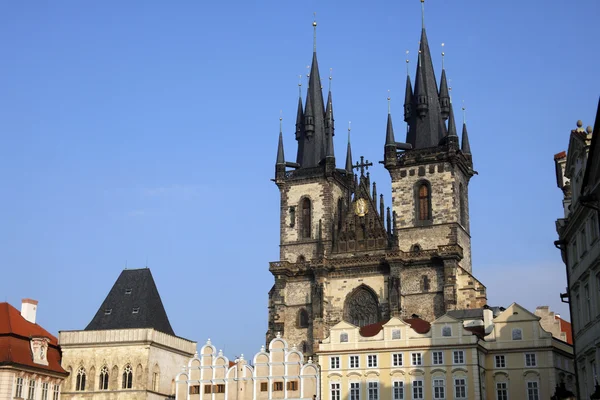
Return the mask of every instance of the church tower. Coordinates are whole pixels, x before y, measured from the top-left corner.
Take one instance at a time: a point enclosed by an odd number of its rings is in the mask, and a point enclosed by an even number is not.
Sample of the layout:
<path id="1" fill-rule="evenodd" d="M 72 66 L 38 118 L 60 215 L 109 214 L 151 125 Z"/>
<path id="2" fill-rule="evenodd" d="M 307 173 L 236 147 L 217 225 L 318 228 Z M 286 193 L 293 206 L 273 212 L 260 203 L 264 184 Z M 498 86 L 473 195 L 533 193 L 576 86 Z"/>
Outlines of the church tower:
<path id="1" fill-rule="evenodd" d="M 445 70 L 438 90 L 424 26 L 421 35 L 420 52 L 414 91 L 409 76 L 407 82 L 404 118 L 408 125 L 406 143 L 395 142 L 391 113 L 388 111 L 383 164 L 392 177 L 392 205 L 386 209 L 382 195 L 378 196 L 376 184 L 371 181 L 368 169 L 374 165 L 362 158 L 354 165 L 349 137 L 344 169 L 337 168 L 333 142 L 335 132 L 331 87 L 324 103 L 316 52 L 316 24 L 313 23 L 315 34 L 311 67 L 305 102 L 299 97 L 295 135 L 298 145 L 296 162 L 286 162 L 283 145 L 283 133 L 280 127 L 274 180 L 280 191 L 280 261 L 269 263 L 275 282 L 269 293 L 269 322 L 267 342 L 280 333 L 288 342 L 298 345 L 305 354 L 315 353 L 320 340 L 328 336 L 330 327 L 343 320 L 361 327 L 388 319 L 392 316 L 433 320 L 451 309 L 481 307 L 485 302 L 485 288 L 471 274 L 470 243 L 468 211 L 468 183 L 474 173 L 465 124 L 460 148 Z"/>

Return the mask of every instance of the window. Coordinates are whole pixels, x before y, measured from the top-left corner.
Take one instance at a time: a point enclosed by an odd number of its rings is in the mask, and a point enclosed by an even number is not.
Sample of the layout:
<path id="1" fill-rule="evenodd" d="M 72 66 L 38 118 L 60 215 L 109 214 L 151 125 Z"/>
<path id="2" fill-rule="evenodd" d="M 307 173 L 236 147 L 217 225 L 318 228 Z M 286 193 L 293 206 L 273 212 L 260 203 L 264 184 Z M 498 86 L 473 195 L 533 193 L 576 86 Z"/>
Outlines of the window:
<path id="1" fill-rule="evenodd" d="M 287 383 L 287 390 L 290 391 L 297 391 L 298 389 L 298 381 L 290 381 L 288 382 Z"/>
<path id="2" fill-rule="evenodd" d="M 16 379 L 15 398 L 22 398 L 23 379 L 24 378 L 19 377 L 17 378 Z"/>
<path id="3" fill-rule="evenodd" d="M 434 399 L 445 399 L 445 383 L 443 379 L 434 379 L 433 382 L 433 391 Z"/>
<path id="4" fill-rule="evenodd" d="M 392 332 L 392 340 L 396 340 L 401 339 L 401 330 L 399 329 L 393 329 Z"/>
<path id="5" fill-rule="evenodd" d="M 536 359 L 536 354 L 534 353 L 526 353 L 525 356 L 525 365 L 528 367 L 533 367 L 537 366 Z"/>
<path id="6" fill-rule="evenodd" d="M 392 354 L 392 365 L 395 366 L 402 366 L 403 364 L 403 357 L 402 353 L 396 353 Z"/>
<path id="7" fill-rule="evenodd" d="M 455 378 L 454 381 L 454 385 L 455 399 L 466 399 L 467 397 L 466 382 L 466 378 Z"/>
<path id="8" fill-rule="evenodd" d="M 495 358 L 495 367 L 498 368 L 504 368 L 506 367 L 506 363 L 505 356 L 503 355 L 496 355 Z"/>
<path id="9" fill-rule="evenodd" d="M 200 386 L 198 385 L 191 385 L 189 388 L 189 394 L 199 394 L 200 390 Z M 205 391 L 206 389 L 207 385 L 206 387 L 205 385 Z"/>
<path id="10" fill-rule="evenodd" d="M 309 325 L 309 318 L 308 313 L 306 309 L 303 308 L 299 310 L 298 315 L 298 327 L 301 328 L 307 328 Z"/>
<path id="11" fill-rule="evenodd" d="M 83 391 L 85 390 L 86 378 L 86 373 L 84 368 L 80 367 L 77 372 L 76 377 L 76 391 Z"/>
<path id="12" fill-rule="evenodd" d="M 47 400 L 48 398 L 49 383 L 45 382 L 43 383 L 42 384 L 42 394 L 41 399 L 43 400 Z"/>
<path id="13" fill-rule="evenodd" d="M 348 342 L 348 334 L 346 333 L 341 333 L 340 336 L 340 342 L 345 343 L 343 342 Z"/>
<path id="14" fill-rule="evenodd" d="M 422 221 L 431 220 L 430 213 L 430 189 L 428 183 L 421 183 L 418 188 L 418 220 Z"/>
<path id="15" fill-rule="evenodd" d="M 589 285 L 586 284 L 584 287 L 585 304 L 586 304 L 585 308 L 586 308 L 584 312 L 586 317 L 585 323 L 587 323 L 592 320 L 591 319 L 591 300 L 590 296 Z"/>
<path id="16" fill-rule="evenodd" d="M 99 379 L 99 390 L 108 390 L 109 378 L 109 371 L 106 365 L 101 368 Z"/>
<path id="17" fill-rule="evenodd" d="M 571 261 L 571 268 L 574 269 L 578 261 L 577 246 L 576 240 L 574 238 L 569 248 L 569 258 Z"/>
<path id="18" fill-rule="evenodd" d="M 411 365 L 414 366 L 422 366 L 422 353 L 411 353 Z"/>
<path id="19" fill-rule="evenodd" d="M 464 356 L 464 352 L 463 350 L 459 350 L 457 351 L 453 351 L 453 360 L 454 364 L 463 364 L 465 363 Z"/>
<path id="20" fill-rule="evenodd" d="M 216 384 L 213 389 L 213 393 L 225 393 L 225 385 L 223 384 Z"/>
<path id="21" fill-rule="evenodd" d="M 598 237 L 598 222 L 596 213 L 592 213 L 590 220 L 590 225 L 589 232 L 590 230 L 591 243 L 593 243 Z"/>
<path id="22" fill-rule="evenodd" d="M 435 365 L 442 365 L 443 363 L 443 351 L 433 351 L 432 354 L 432 364 Z"/>
<path id="23" fill-rule="evenodd" d="M 459 188 L 459 193 L 460 215 L 460 222 L 463 227 L 467 227 L 467 220 L 466 201 L 466 197 L 463 185 L 464 184 L 460 183 Z"/>
<path id="24" fill-rule="evenodd" d="M 522 331 L 520 328 L 516 328 L 512 330 L 512 340 L 522 340 Z"/>
<path id="25" fill-rule="evenodd" d="M 424 397 L 423 380 L 413 380 L 412 384 L 413 394 L 413 399 L 416 400 L 424 399 Z"/>
<path id="26" fill-rule="evenodd" d="M 422 278 L 422 290 L 425 291 L 429 291 L 430 289 L 430 285 L 429 278 L 425 275 L 423 275 Z"/>
<path id="27" fill-rule="evenodd" d="M 267 392 L 268 390 L 268 382 L 261 382 L 260 384 L 260 388 L 261 392 Z"/>
<path id="28" fill-rule="evenodd" d="M 205 385 L 204 386 L 204 394 L 208 394 L 212 393 L 212 385 L 207 384 Z"/>
<path id="29" fill-rule="evenodd" d="M 340 383 L 335 382 L 330 384 L 330 392 L 331 396 L 330 399 L 333 400 L 340 400 L 341 396 L 340 389 Z"/>
<path id="30" fill-rule="evenodd" d="M 508 400 L 508 392 L 507 383 L 505 382 L 497 382 L 496 384 L 496 388 L 497 400 Z"/>
<path id="31" fill-rule="evenodd" d="M 404 382 L 400 381 L 394 381 L 393 384 L 393 400 L 404 400 Z"/>
<path id="32" fill-rule="evenodd" d="M 273 391 L 283 391 L 283 382 L 274 382 L 273 387 Z M 340 398 L 336 399 L 339 400 L 339 399 Z"/>
<path id="33" fill-rule="evenodd" d="M 125 292 L 126 295 L 130 295 L 132 293 L 132 289 L 131 288 L 127 288 L 125 291 Z"/>
<path id="34" fill-rule="evenodd" d="M 133 371 L 131 365 L 127 364 L 124 369 L 122 377 L 122 388 L 125 389 L 131 389 L 132 387 Z"/>
<path id="35" fill-rule="evenodd" d="M 340 357 L 338 356 L 334 356 L 336 357 L 330 357 L 330 369 L 339 369 L 340 367 Z"/>
<path id="36" fill-rule="evenodd" d="M 104 314 L 106 315 L 110 315 L 112 313 L 112 309 L 105 309 Z"/>
<path id="37" fill-rule="evenodd" d="M 301 238 L 311 238 L 311 201 L 307 198 L 302 199 L 302 215 Z"/>
<path id="38" fill-rule="evenodd" d="M 158 372 L 154 372 L 152 376 L 152 387 L 153 391 L 158 392 L 159 390 L 159 374 Z"/>
<path id="39" fill-rule="evenodd" d="M 367 358 L 367 367 L 370 368 L 374 368 L 378 367 L 378 362 L 377 355 L 368 355 Z"/>
<path id="40" fill-rule="evenodd" d="M 53 400 L 59 400 L 59 385 L 55 384 L 53 390 Z"/>
<path id="41" fill-rule="evenodd" d="M 140 308 L 138 307 L 134 307 L 132 311 L 133 314 L 135 314 L 139 313 Z"/>
<path id="42" fill-rule="evenodd" d="M 350 400 L 360 400 L 360 383 L 358 382 L 351 382 L 350 385 Z"/>
<path id="43" fill-rule="evenodd" d="M 580 244 L 581 248 L 580 254 L 583 255 L 587 250 L 587 240 L 585 227 L 580 231 L 579 235 L 579 239 L 578 243 Z"/>
<path id="44" fill-rule="evenodd" d="M 529 381 L 531 382 L 527 382 L 527 399 L 530 400 L 539 400 L 539 393 L 538 382 L 534 381 L 533 382 Z"/>
<path id="45" fill-rule="evenodd" d="M 357 355 L 351 355 L 349 358 L 349 368 L 358 368 L 360 367 L 359 356 Z"/>
<path id="46" fill-rule="evenodd" d="M 377 382 L 368 382 L 368 400 L 378 400 L 379 398 L 379 383 Z"/>
<path id="47" fill-rule="evenodd" d="M 442 329 L 442 336 L 446 337 L 450 337 L 452 334 L 452 330 L 450 326 L 444 326 Z"/>
<path id="48" fill-rule="evenodd" d="M 27 399 L 30 400 L 34 400 L 35 396 L 36 381 L 34 379 L 30 379 L 29 382 L 28 392 L 28 396 Z"/>

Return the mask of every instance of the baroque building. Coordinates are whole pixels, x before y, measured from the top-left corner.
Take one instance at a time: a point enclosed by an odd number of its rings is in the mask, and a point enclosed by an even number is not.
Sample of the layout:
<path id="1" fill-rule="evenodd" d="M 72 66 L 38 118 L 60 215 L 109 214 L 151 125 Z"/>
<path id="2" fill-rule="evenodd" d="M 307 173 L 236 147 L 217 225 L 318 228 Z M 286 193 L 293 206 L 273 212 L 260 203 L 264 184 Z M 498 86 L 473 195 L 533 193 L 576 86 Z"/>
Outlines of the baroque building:
<path id="1" fill-rule="evenodd" d="M 242 355 L 233 361 L 224 356 L 222 351 L 217 352 L 216 348 L 209 339 L 203 347 L 191 358 L 182 372 L 177 375 L 176 382 L 176 400 L 224 400 L 228 399 L 243 400 L 298 399 L 312 399 L 319 398 L 320 378 L 318 365 L 310 359 L 305 363 L 303 354 L 295 347 L 290 347 L 287 342 L 279 335 L 269 343 L 267 350 L 263 345 L 260 350 L 251 360 L 251 365 Z"/>
<path id="2" fill-rule="evenodd" d="M 7 302 L 0 303 L 0 400 L 18 399 L 39 400 L 58 400 L 62 399 L 61 386 L 68 374 L 61 366 L 61 354 L 57 338 L 36 323 L 38 301 L 30 299 L 23 299 L 20 312 Z"/>
<path id="3" fill-rule="evenodd" d="M 70 374 L 63 387 L 62 399 L 129 399 L 133 400 L 152 399 L 164 399 L 175 395 L 175 376 L 195 353 L 195 342 L 176 336 L 171 326 L 150 270 L 146 269 L 123 270 L 114 285 L 91 321 L 84 330 L 59 332 L 59 341 L 63 354 L 62 365 Z"/>
<path id="4" fill-rule="evenodd" d="M 577 121 L 577 128 L 570 132 L 568 150 L 554 155 L 557 184 L 563 193 L 564 216 L 556 221 L 556 227 L 559 238 L 555 244 L 561 251 L 566 268 L 567 292 L 560 297 L 568 299 L 573 327 L 573 337 L 580 398 L 600 398 L 599 372 L 600 358 L 600 239 L 599 220 L 600 200 L 600 105 L 599 101 L 594 128 L 588 126 L 585 130 L 581 121 Z"/>
<path id="5" fill-rule="evenodd" d="M 331 328 L 329 337 L 319 346 L 318 357 L 322 372 L 321 398 L 357 400 L 362 399 L 396 400 L 445 399 L 525 399 L 529 400 L 550 399 L 556 387 L 563 387 L 565 392 L 575 387 L 572 347 L 541 328 L 538 318 L 514 302 L 509 308 L 483 308 L 451 311 L 430 323 L 419 318 L 400 319 L 393 317 L 388 322 L 358 327 L 343 321 Z"/>
<path id="6" fill-rule="evenodd" d="M 391 115 L 388 109 L 386 132 L 381 134 L 385 167 L 391 176 L 391 205 L 386 208 L 383 195 L 378 196 L 376 184 L 371 182 L 368 167 L 373 165 L 361 157 L 359 162 L 353 163 L 350 140 L 347 147 L 344 168 L 337 168 L 334 146 L 335 123 L 331 88 L 324 102 L 317 58 L 315 21 L 315 40 L 305 102 L 298 98 L 295 137 L 298 143 L 295 162 L 287 162 L 284 154 L 283 133 L 280 129 L 274 180 L 280 191 L 280 260 L 269 264 L 275 282 L 269 294 L 268 342 L 280 332 L 290 343 L 299 343 L 306 354 L 313 354 L 319 341 L 328 336 L 330 328 L 343 320 L 360 327 L 394 317 L 417 315 L 427 321 L 432 321 L 453 309 L 481 307 L 486 303 L 486 289 L 472 274 L 469 216 L 468 186 L 474 171 L 466 124 L 462 125 L 462 141 L 459 137 L 445 72 L 443 68 L 439 87 L 436 79 L 425 27 L 422 28 L 414 88 L 410 76 L 406 78 L 404 120 L 408 124 L 406 143 L 396 142 Z"/>

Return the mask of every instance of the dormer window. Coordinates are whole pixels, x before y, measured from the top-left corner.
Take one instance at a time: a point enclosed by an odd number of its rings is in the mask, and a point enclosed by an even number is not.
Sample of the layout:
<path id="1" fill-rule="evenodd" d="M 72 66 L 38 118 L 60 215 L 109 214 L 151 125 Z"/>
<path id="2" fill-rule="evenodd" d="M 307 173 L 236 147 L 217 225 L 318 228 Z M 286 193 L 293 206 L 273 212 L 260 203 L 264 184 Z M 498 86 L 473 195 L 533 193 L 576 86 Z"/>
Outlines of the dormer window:
<path id="1" fill-rule="evenodd" d="M 131 288 L 127 288 L 125 291 L 125 292 L 126 295 L 130 295 L 132 293 L 132 289 Z"/>
<path id="2" fill-rule="evenodd" d="M 112 309 L 105 309 L 104 314 L 105 315 L 110 315 L 112 313 Z"/>
<path id="3" fill-rule="evenodd" d="M 139 313 L 139 309 L 141 308 L 137 307 L 134 307 L 132 311 L 133 314 L 135 314 Z"/>

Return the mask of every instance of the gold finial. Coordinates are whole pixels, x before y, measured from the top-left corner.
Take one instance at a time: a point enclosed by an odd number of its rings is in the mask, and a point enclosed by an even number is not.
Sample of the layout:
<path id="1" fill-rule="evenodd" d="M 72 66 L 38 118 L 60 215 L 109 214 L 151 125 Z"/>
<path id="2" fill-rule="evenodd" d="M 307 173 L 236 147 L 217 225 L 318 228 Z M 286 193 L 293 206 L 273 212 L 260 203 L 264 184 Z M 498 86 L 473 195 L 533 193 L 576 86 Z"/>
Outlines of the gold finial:
<path id="1" fill-rule="evenodd" d="M 464 99 L 462 102 L 463 119 L 463 124 L 466 124 L 466 108 L 464 103 Z"/>
<path id="2" fill-rule="evenodd" d="M 443 43 L 441 44 L 442 50 L 441 54 L 442 58 L 442 69 L 444 69 L 444 60 L 445 54 L 444 49 L 445 43 Z"/>
<path id="3" fill-rule="evenodd" d="M 313 28 L 313 52 L 316 52 L 316 30 L 317 26 L 316 17 L 316 12 L 314 12 L 313 15 L 314 15 L 314 19 L 312 24 Z"/>
<path id="4" fill-rule="evenodd" d="M 408 57 L 409 51 L 410 50 L 406 50 L 406 65 L 407 75 L 409 75 L 409 63 L 410 61 Z"/>
<path id="5" fill-rule="evenodd" d="M 391 102 L 390 90 L 388 90 L 387 103 L 388 101 L 388 114 L 392 113 L 391 112 L 390 104 Z"/>
<path id="6" fill-rule="evenodd" d="M 330 68 L 329 81 L 329 91 L 331 91 L 332 79 L 332 68 Z"/>

